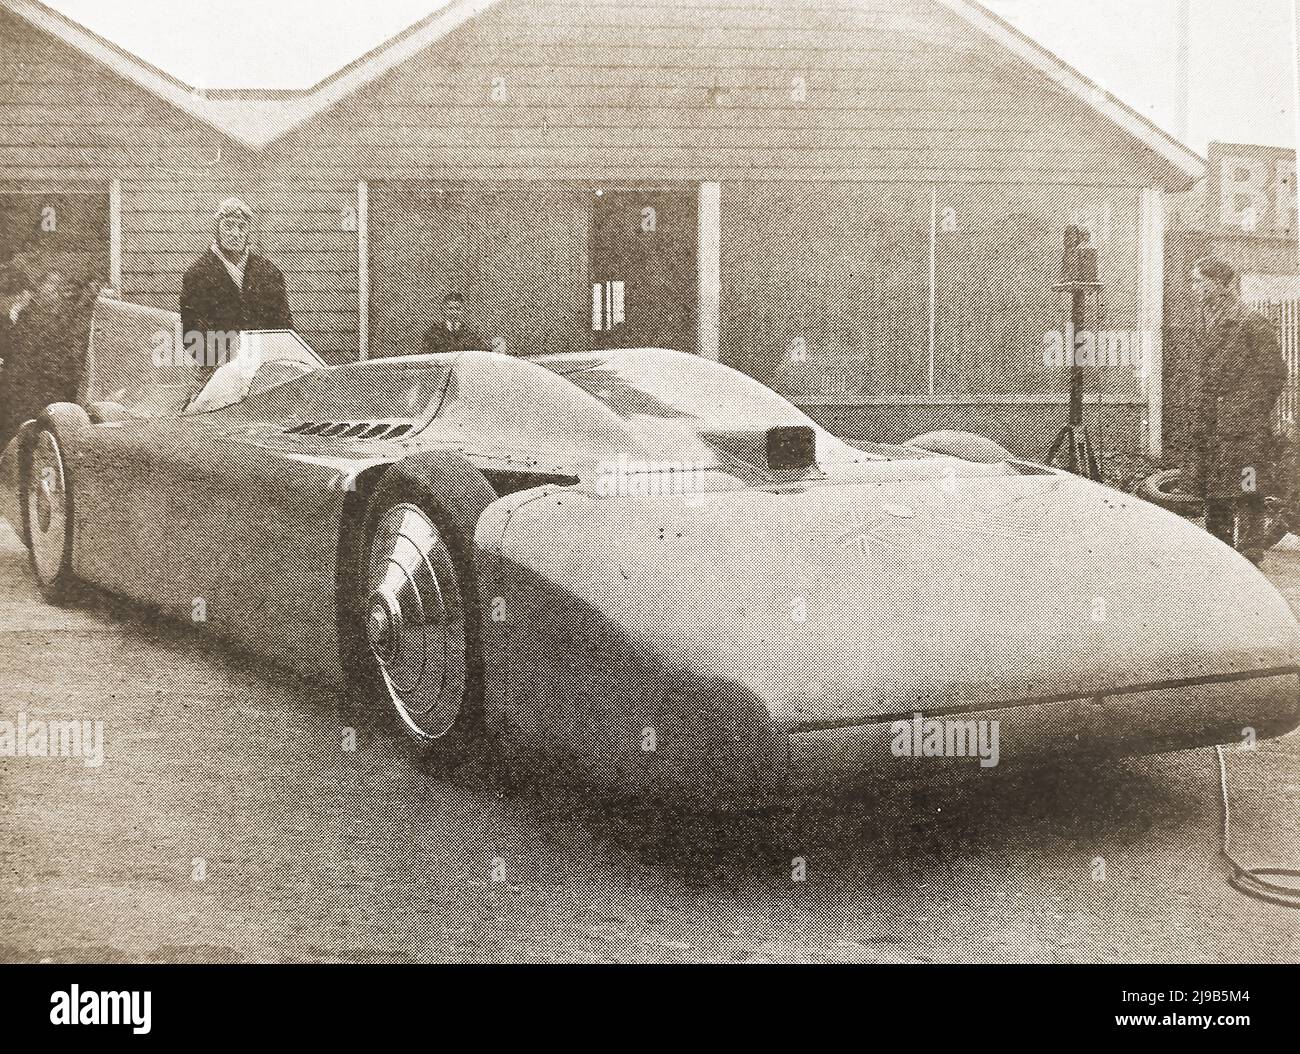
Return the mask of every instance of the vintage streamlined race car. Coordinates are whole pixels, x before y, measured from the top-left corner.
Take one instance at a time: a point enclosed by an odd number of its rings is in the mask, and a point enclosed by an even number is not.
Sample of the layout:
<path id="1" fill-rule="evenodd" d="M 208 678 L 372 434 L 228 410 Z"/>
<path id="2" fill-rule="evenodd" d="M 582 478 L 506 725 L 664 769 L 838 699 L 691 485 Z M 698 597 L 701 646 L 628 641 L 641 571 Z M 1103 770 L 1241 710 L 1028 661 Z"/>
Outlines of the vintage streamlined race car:
<path id="1" fill-rule="evenodd" d="M 451 757 L 489 741 L 515 764 L 538 763 L 605 787 L 673 793 L 812 782 L 925 763 L 898 757 L 896 729 L 913 720 L 998 721 L 1003 760 L 1042 759 L 1065 753 L 1138 754 L 1286 733 L 1300 724 L 1300 630 L 1285 601 L 1250 562 L 1174 513 L 1060 471 L 1018 460 L 987 439 L 943 432 L 900 446 L 848 445 L 823 430 L 783 398 L 745 375 L 690 354 L 650 349 L 514 357 L 481 351 L 324 365 L 293 332 L 251 334 L 195 398 L 159 371 L 158 335 L 179 325 L 174 315 L 104 300 L 96 307 L 87 405 L 55 404 L 8 444 L 0 468 L 5 513 L 30 549 L 32 573 L 51 599 L 78 581 L 168 611 L 395 714 L 410 735 Z"/>

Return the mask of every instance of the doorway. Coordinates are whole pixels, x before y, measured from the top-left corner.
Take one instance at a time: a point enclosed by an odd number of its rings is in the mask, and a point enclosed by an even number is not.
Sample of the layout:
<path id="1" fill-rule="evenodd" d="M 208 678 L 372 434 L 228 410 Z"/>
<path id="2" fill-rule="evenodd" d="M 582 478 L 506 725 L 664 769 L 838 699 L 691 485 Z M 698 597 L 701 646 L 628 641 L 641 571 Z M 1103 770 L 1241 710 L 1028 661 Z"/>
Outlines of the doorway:
<path id="1" fill-rule="evenodd" d="M 592 346 L 596 349 L 650 347 L 696 352 L 698 196 L 694 188 L 673 189 L 604 189 L 594 192 L 589 241 L 589 274 Z"/>
<path id="2" fill-rule="evenodd" d="M 0 444 L 48 403 L 82 398 L 86 388 L 86 357 L 94 302 L 110 277 L 110 203 L 108 195 L 69 193 L 40 195 L 0 193 L 0 362 Z"/>
<path id="3" fill-rule="evenodd" d="M 67 281 L 77 284 L 96 282 L 106 286 L 109 279 L 109 197 L 101 194 L 71 193 L 43 195 L 0 193 L 0 266 L 8 266 L 10 275 L 16 270 L 30 283 L 38 284 L 47 273 L 54 270 Z"/>

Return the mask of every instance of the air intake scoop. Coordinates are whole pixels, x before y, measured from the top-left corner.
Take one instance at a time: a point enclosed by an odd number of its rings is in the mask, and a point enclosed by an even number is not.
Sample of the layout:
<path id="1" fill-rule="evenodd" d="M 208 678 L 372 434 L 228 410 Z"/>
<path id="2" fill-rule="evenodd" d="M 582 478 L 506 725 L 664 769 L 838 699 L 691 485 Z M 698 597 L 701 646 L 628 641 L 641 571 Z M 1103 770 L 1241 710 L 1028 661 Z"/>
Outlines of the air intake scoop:
<path id="1" fill-rule="evenodd" d="M 775 426 L 767 430 L 765 446 L 766 464 L 769 469 L 777 471 L 798 471 L 813 468 L 816 463 L 816 435 L 814 429 L 804 425 Z"/>

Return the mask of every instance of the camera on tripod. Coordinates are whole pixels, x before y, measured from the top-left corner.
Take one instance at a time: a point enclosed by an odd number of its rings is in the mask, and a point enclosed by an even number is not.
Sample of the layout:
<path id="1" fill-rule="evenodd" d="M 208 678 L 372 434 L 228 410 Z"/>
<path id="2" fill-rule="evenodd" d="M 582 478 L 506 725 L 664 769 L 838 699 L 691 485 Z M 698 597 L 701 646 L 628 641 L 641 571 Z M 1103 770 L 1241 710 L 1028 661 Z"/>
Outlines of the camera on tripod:
<path id="1" fill-rule="evenodd" d="M 1087 229 L 1071 223 L 1065 228 L 1063 241 L 1064 247 L 1059 281 L 1051 287 L 1053 291 L 1067 294 L 1068 407 L 1067 421 L 1050 447 L 1046 460 L 1048 464 L 1059 464 L 1069 471 L 1094 480 L 1101 480 L 1100 462 L 1083 417 L 1083 371 L 1076 356 L 1075 340 L 1087 327 L 1090 310 L 1098 329 L 1102 314 L 1102 285 L 1098 278 L 1097 250 Z"/>
<path id="2" fill-rule="evenodd" d="M 1096 247 L 1092 245 L 1090 232 L 1085 228 L 1070 224 L 1064 230 L 1064 249 L 1060 277 L 1060 285 L 1091 285 L 1098 282 L 1097 252 Z"/>

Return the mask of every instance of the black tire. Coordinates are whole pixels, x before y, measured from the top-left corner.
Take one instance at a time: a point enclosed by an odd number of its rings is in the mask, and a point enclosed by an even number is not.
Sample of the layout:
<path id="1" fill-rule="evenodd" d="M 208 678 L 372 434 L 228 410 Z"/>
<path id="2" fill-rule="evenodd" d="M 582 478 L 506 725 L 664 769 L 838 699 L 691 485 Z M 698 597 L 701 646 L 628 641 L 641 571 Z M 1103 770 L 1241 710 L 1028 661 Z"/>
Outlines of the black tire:
<path id="1" fill-rule="evenodd" d="M 76 583 L 72 568 L 72 549 L 75 518 L 74 493 L 66 451 L 57 429 L 51 422 L 43 420 L 36 428 L 24 456 L 21 503 L 23 524 L 27 536 L 29 564 L 43 597 L 52 604 L 63 605 L 72 599 Z"/>
<path id="2" fill-rule="evenodd" d="M 497 496 L 483 476 L 464 464 L 474 474 L 458 473 L 455 480 L 438 479 L 437 486 L 394 468 L 380 481 L 369 500 L 354 557 L 347 607 L 352 622 L 345 637 L 350 638 L 349 689 L 355 701 L 420 745 L 434 760 L 453 766 L 469 758 L 481 740 L 483 720 L 483 670 L 478 600 L 473 567 L 473 514 L 463 515 L 466 505 L 479 511 Z M 371 633 L 382 591 L 374 581 L 377 542 L 382 550 L 394 524 L 423 531 L 426 520 L 429 528 L 427 563 L 432 575 L 395 574 L 405 583 L 399 604 L 389 603 L 387 629 Z M 408 616 L 425 610 L 435 600 L 443 613 L 434 642 L 443 646 L 442 667 L 431 672 L 426 660 L 438 650 L 430 646 L 428 625 Z M 416 702 L 403 692 L 416 665 L 405 662 L 413 654 L 424 655 L 414 679 L 419 690 Z M 438 493 L 449 485 L 464 484 L 457 494 Z M 440 685 L 435 696 L 423 695 L 428 685 Z M 417 547 L 399 541 L 405 533 L 393 541 L 413 553 Z M 418 604 L 409 603 L 412 593 L 421 597 Z"/>
<path id="3" fill-rule="evenodd" d="M 1170 511 L 1191 517 L 1202 515 L 1204 511 L 1204 500 L 1177 489 L 1183 471 L 1175 468 L 1155 473 L 1143 480 L 1138 489 L 1139 496 Z M 1240 540 L 1238 544 L 1242 552 L 1258 554 L 1273 548 L 1293 530 L 1293 512 L 1276 499 L 1269 499 L 1266 517 L 1257 535 Z"/>
<path id="4" fill-rule="evenodd" d="M 1182 469 L 1174 468 L 1154 473 L 1144 479 L 1137 489 L 1138 496 L 1165 509 L 1187 516 L 1195 516 L 1202 514 L 1204 504 L 1201 498 L 1178 490 L 1178 486 L 1182 476 Z"/>
<path id="5" fill-rule="evenodd" d="M 1265 514 L 1258 533 L 1253 536 L 1241 540 L 1239 547 L 1243 553 L 1261 554 L 1271 549 L 1296 529 L 1293 523 L 1294 512 L 1274 499 L 1268 499 L 1265 504 Z"/>

